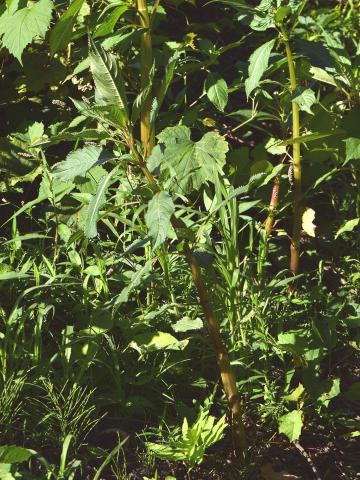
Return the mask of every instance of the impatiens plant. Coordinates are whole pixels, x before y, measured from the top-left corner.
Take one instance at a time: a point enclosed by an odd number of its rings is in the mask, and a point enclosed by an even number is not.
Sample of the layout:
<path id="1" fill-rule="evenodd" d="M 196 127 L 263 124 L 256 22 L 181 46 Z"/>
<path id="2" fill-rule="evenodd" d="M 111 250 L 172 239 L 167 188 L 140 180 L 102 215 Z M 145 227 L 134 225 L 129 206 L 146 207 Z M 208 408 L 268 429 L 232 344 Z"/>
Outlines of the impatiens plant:
<path id="1" fill-rule="evenodd" d="M 29 455 L 19 464 L 9 462 L 6 473 L 17 478 L 125 478 L 136 470 L 145 478 L 184 476 L 184 462 L 190 474 L 211 477 L 213 467 L 221 477 L 259 478 L 265 450 L 283 445 L 272 438 L 286 438 L 305 458 L 314 446 L 310 439 L 323 432 L 325 445 L 333 445 L 337 464 L 351 476 L 356 468 L 341 456 L 338 441 L 350 443 L 357 433 L 355 406 L 358 399 L 355 360 L 359 347 L 359 243 L 357 235 L 360 216 L 359 52 L 357 4 L 351 1 L 328 6 L 318 0 L 261 0 L 259 4 L 232 0 L 193 1 L 173 0 L 70 0 L 5 0 L 0 7 L 0 107 L 1 111 L 0 164 L 0 407 L 0 430 L 7 445 L 22 445 Z M 219 382 L 210 408 L 199 406 Z M 155 433 L 146 445 L 140 439 L 145 431 Z M 87 415 L 85 405 L 90 405 L 91 423 L 78 422 Z M 58 401 L 56 392 L 73 392 Z M 52 395 L 44 402 L 44 384 Z"/>

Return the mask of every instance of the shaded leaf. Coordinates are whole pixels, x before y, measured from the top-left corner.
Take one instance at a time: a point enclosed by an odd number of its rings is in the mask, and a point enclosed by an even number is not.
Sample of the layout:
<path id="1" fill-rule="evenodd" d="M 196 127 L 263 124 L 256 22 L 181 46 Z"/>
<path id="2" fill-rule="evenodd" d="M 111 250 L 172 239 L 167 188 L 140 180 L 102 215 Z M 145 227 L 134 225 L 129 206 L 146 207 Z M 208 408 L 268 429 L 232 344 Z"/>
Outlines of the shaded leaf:
<path id="1" fill-rule="evenodd" d="M 205 88 L 207 95 L 209 99 L 218 110 L 224 111 L 228 101 L 228 87 L 226 82 L 219 74 L 210 72 L 207 77 L 205 81 Z"/>
<path id="2" fill-rule="evenodd" d="M 28 460 L 32 455 L 36 453 L 35 451 L 21 447 L 13 445 L 6 445 L 4 446 L 0 446 L 0 463 L 5 463 L 9 464 L 18 463 Z"/>
<path id="3" fill-rule="evenodd" d="M 91 238 L 97 236 L 97 229 L 96 224 L 99 210 L 106 201 L 106 193 L 115 171 L 119 168 L 115 167 L 111 172 L 101 178 L 98 184 L 96 194 L 92 198 L 89 204 L 85 226 L 84 232 L 86 237 Z"/>
<path id="4" fill-rule="evenodd" d="M 215 178 L 222 170 L 228 148 L 227 141 L 216 132 L 208 132 L 197 142 L 193 142 L 190 138 L 190 131 L 188 127 L 182 126 L 166 128 L 158 137 L 160 142 L 164 142 L 165 146 L 163 157 L 163 161 L 165 165 L 169 166 L 173 177 L 177 184 L 184 192 L 188 193 L 199 188 L 204 184 L 208 182 L 214 182 Z"/>
<path id="5" fill-rule="evenodd" d="M 360 138 L 352 137 L 345 139 L 346 157 L 346 162 L 352 160 L 359 160 L 360 158 Z"/>
<path id="6" fill-rule="evenodd" d="M 145 217 L 145 221 L 149 231 L 149 235 L 152 240 L 153 248 L 155 249 L 165 241 L 168 232 L 171 225 L 171 218 L 175 211 L 175 207 L 169 192 L 162 191 L 155 194 L 148 204 L 148 209 Z"/>
<path id="7" fill-rule="evenodd" d="M 73 0 L 70 4 L 68 8 L 59 19 L 54 27 L 51 31 L 50 36 L 50 51 L 52 55 L 57 52 L 67 47 L 68 44 L 71 39 L 73 27 L 76 21 L 79 12 L 85 0 Z"/>

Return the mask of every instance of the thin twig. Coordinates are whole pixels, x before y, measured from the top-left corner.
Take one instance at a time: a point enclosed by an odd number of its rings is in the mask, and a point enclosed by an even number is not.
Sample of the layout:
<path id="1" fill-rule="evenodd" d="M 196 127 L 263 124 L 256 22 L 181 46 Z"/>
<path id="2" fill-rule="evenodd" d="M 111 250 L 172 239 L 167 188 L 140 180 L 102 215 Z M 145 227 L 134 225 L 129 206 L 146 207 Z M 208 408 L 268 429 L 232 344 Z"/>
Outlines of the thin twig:
<path id="1" fill-rule="evenodd" d="M 311 457 L 300 444 L 297 440 L 294 444 L 295 446 L 306 460 L 310 466 L 314 474 L 315 479 L 318 480 L 322 480 L 322 479 Z"/>

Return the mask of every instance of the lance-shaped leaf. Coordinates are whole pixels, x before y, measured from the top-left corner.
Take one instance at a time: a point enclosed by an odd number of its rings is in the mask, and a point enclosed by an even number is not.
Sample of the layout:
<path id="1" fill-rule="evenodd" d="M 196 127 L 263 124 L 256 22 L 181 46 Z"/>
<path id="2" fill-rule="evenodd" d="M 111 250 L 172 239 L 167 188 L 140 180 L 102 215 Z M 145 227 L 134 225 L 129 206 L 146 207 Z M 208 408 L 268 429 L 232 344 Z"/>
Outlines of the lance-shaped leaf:
<path id="1" fill-rule="evenodd" d="M 90 51 L 89 55 L 90 59 L 90 66 L 96 88 L 96 97 L 98 105 L 112 106 L 116 108 L 120 124 L 119 126 L 124 126 L 128 121 L 128 115 L 127 100 L 124 82 L 117 64 L 115 56 L 107 52 L 100 46 L 96 46 L 92 39 L 90 37 Z"/>
<path id="2" fill-rule="evenodd" d="M 117 165 L 112 171 L 105 176 L 101 178 L 98 184 L 96 194 L 92 198 L 89 204 L 85 226 L 84 232 L 86 237 L 89 238 L 95 237 L 97 234 L 97 221 L 99 209 L 102 207 L 106 200 L 106 194 L 110 183 L 116 170 L 119 169 Z"/>
<path id="3" fill-rule="evenodd" d="M 145 265 L 141 267 L 133 273 L 129 283 L 121 292 L 115 299 L 114 304 L 114 313 L 121 304 L 127 302 L 132 291 L 142 283 L 149 275 L 151 271 L 152 267 L 152 260 L 149 260 Z"/>
<path id="4" fill-rule="evenodd" d="M 101 23 L 97 26 L 95 31 L 93 35 L 94 38 L 102 37 L 113 33 L 116 24 L 121 16 L 128 10 L 129 6 L 125 4 L 117 6 L 110 14 L 108 14 L 105 20 L 101 19 Z"/>
<path id="5" fill-rule="evenodd" d="M 227 104 L 228 100 L 228 87 L 226 82 L 219 74 L 210 72 L 207 77 L 205 83 L 205 88 L 207 95 L 209 99 L 218 110 L 223 111 Z"/>
<path id="6" fill-rule="evenodd" d="M 171 225 L 171 217 L 174 213 L 175 207 L 169 192 L 162 191 L 155 194 L 148 204 L 148 209 L 145 218 L 146 224 L 149 230 L 149 234 L 152 240 L 153 246 L 154 249 L 163 243 L 166 238 Z"/>
<path id="7" fill-rule="evenodd" d="M 177 63 L 179 58 L 179 54 L 177 53 L 171 57 L 166 67 L 165 73 L 164 77 L 156 94 L 156 102 L 154 106 L 154 111 L 152 117 L 155 119 L 158 112 L 165 98 L 168 89 L 172 81 Z"/>
<path id="8" fill-rule="evenodd" d="M 249 75 L 245 82 L 245 89 L 247 97 L 249 97 L 253 90 L 257 88 L 264 73 L 268 66 L 270 55 L 275 42 L 275 40 L 273 39 L 257 48 L 249 58 L 249 66 L 248 73 Z"/>
<path id="9" fill-rule="evenodd" d="M 147 80 L 147 84 L 138 95 L 134 101 L 133 106 L 132 104 L 131 121 L 134 124 L 140 116 L 142 110 L 145 104 L 148 100 L 152 92 L 154 76 L 155 74 L 155 62 L 151 68 Z"/>
<path id="10" fill-rule="evenodd" d="M 75 23 L 80 10 L 85 0 L 73 0 L 64 14 L 60 18 L 54 27 L 51 31 L 50 36 L 50 49 L 51 55 L 67 47 L 68 44 L 71 39 L 73 27 Z"/>
<path id="11" fill-rule="evenodd" d="M 44 37 L 50 23 L 53 6 L 53 3 L 49 0 L 40 0 L 35 3 L 31 2 L 24 8 L 18 10 L 14 13 L 13 9 L 6 10 L 0 18 L 0 32 L 1 42 L 4 47 L 22 63 L 21 58 L 23 51 L 30 42 L 36 37 Z"/>
<path id="12" fill-rule="evenodd" d="M 87 171 L 94 166 L 102 164 L 112 157 L 107 152 L 103 151 L 102 147 L 90 145 L 80 149 L 78 149 L 68 154 L 66 160 L 55 165 L 53 169 L 53 176 L 58 179 L 65 182 L 73 179 L 78 176 L 84 176 Z"/>
<path id="13" fill-rule="evenodd" d="M 185 125 L 172 128 L 168 128 L 158 136 L 159 140 L 165 142 L 165 149 L 163 155 L 163 160 L 164 164 L 169 166 L 175 183 L 180 187 L 183 192 L 188 193 L 200 188 L 204 184 L 208 182 L 214 182 L 216 177 L 222 170 L 228 149 L 228 145 L 224 138 L 215 132 L 208 132 L 197 142 L 193 142 L 190 138 L 190 131 Z"/>

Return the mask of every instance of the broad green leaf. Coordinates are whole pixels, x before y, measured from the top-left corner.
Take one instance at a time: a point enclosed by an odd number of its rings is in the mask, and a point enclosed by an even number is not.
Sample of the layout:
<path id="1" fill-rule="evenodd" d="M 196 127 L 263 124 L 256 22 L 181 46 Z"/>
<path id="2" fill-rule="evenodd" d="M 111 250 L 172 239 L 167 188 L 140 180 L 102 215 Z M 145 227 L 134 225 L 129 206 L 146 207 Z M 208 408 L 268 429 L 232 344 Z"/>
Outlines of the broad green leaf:
<path id="1" fill-rule="evenodd" d="M 44 124 L 41 122 L 34 122 L 28 129 L 28 133 L 30 144 L 32 144 L 41 138 L 44 134 Z"/>
<path id="2" fill-rule="evenodd" d="M 359 160 L 360 158 L 360 138 L 354 137 L 350 137 L 345 140 L 346 156 L 346 162 L 352 160 Z"/>
<path id="3" fill-rule="evenodd" d="M 260 4 L 256 8 L 256 13 L 251 21 L 250 26 L 253 30 L 260 31 L 264 31 L 270 28 L 275 28 L 275 13 L 274 4 L 273 0 L 261 0 Z"/>
<path id="4" fill-rule="evenodd" d="M 171 218 L 175 211 L 175 207 L 172 199 L 169 193 L 164 191 L 162 191 L 155 194 L 148 204 L 148 208 L 145 217 L 145 221 L 149 231 L 149 236 L 151 237 L 153 246 L 154 249 L 161 245 L 165 240 L 171 225 Z"/>
<path id="5" fill-rule="evenodd" d="M 275 42 L 274 39 L 267 42 L 256 49 L 250 57 L 249 60 L 248 78 L 245 81 L 245 89 L 247 97 L 249 97 L 253 90 L 257 88 L 264 73 L 268 66 L 269 58 Z"/>
<path id="6" fill-rule="evenodd" d="M 336 80 L 325 70 L 319 67 L 316 67 L 312 66 L 310 70 L 310 72 L 315 80 L 328 84 L 335 86 L 337 86 Z"/>
<path id="7" fill-rule="evenodd" d="M 181 333 L 190 331 L 195 330 L 199 330 L 203 328 L 203 321 L 199 318 L 192 319 L 192 318 L 186 316 L 179 320 L 173 325 L 172 326 L 173 330 L 178 333 L 181 332 Z"/>
<path id="8" fill-rule="evenodd" d="M 79 149 L 78 149 L 68 154 L 65 161 L 56 164 L 53 169 L 53 177 L 65 182 L 71 180 L 78 176 L 84 176 L 87 171 L 94 166 L 102 164 L 111 158 L 108 153 L 103 151 L 102 147 L 98 146 L 89 145 Z"/>
<path id="9" fill-rule="evenodd" d="M 0 463 L 5 463 L 9 464 L 18 463 L 28 460 L 32 455 L 36 453 L 35 451 L 21 447 L 13 445 L 7 445 L 3 446 L 0 446 Z"/>
<path id="10" fill-rule="evenodd" d="M 2 45 L 8 49 L 8 51 L 22 63 L 22 54 L 27 45 L 36 37 L 44 37 L 48 28 L 49 28 L 53 6 L 52 0 L 40 0 L 36 2 L 29 2 L 27 6 L 13 13 L 7 9 L 0 18 L 0 35 Z"/>
<path id="11" fill-rule="evenodd" d="M 205 81 L 205 88 L 207 95 L 209 99 L 218 110 L 224 111 L 228 101 L 228 87 L 226 82 L 219 74 L 210 72 L 207 77 Z"/>
<path id="12" fill-rule="evenodd" d="M 190 140 L 190 130 L 184 126 L 179 126 L 165 129 L 157 138 L 165 143 L 165 147 L 163 155 L 163 163 L 169 167 L 174 181 L 180 188 L 183 192 L 188 193 L 198 189 L 208 182 L 214 182 L 216 177 L 222 170 L 228 148 L 227 141 L 216 132 L 208 132 L 197 143 Z"/>
<path id="13" fill-rule="evenodd" d="M 190 130 L 187 126 L 183 125 L 177 125 L 173 127 L 168 127 L 158 134 L 157 137 L 160 143 L 164 143 L 166 146 L 183 142 L 190 140 L 190 136 L 191 134 Z"/>
<path id="14" fill-rule="evenodd" d="M 286 147 L 281 145 L 282 141 L 278 139 L 271 137 L 267 142 L 265 146 L 266 149 L 270 154 L 275 155 L 284 155 L 286 152 Z"/>
<path id="15" fill-rule="evenodd" d="M 70 98 L 76 108 L 78 109 L 82 116 L 91 118 L 96 120 L 101 123 L 104 123 L 112 126 L 117 129 L 124 124 L 124 115 L 122 111 L 115 105 L 95 105 Z"/>
<path id="16" fill-rule="evenodd" d="M 294 442 L 294 441 L 298 440 L 301 434 L 303 423 L 303 412 L 300 410 L 294 410 L 280 417 L 279 422 L 279 433 L 282 433 L 286 435 L 290 442 Z"/>
<path id="17" fill-rule="evenodd" d="M 50 50 L 52 56 L 57 52 L 67 47 L 68 44 L 71 39 L 73 27 L 76 21 L 79 12 L 85 0 L 73 0 L 66 11 L 59 19 L 54 27 L 51 31 L 50 36 Z"/>
<path id="18" fill-rule="evenodd" d="M 341 227 L 339 228 L 335 236 L 335 239 L 339 237 L 341 235 L 346 232 L 352 232 L 358 225 L 360 221 L 360 218 L 355 218 L 345 222 L 345 224 Z"/>
<path id="19" fill-rule="evenodd" d="M 274 17 L 276 22 L 278 23 L 282 23 L 283 20 L 290 15 L 292 11 L 290 7 L 288 6 L 280 6 L 277 10 Z"/>
<path id="20" fill-rule="evenodd" d="M 90 66 L 96 88 L 97 102 L 99 105 L 112 106 L 116 109 L 116 112 L 119 119 L 119 126 L 125 126 L 128 121 L 128 112 L 127 101 L 124 82 L 117 64 L 117 60 L 115 56 L 110 53 L 108 53 L 100 46 L 96 46 L 90 37 L 90 51 L 89 55 L 90 59 Z"/>
<path id="21" fill-rule="evenodd" d="M 97 236 L 97 229 L 96 224 L 99 210 L 105 202 L 106 198 L 106 194 L 107 190 L 115 172 L 118 168 L 118 166 L 105 176 L 101 178 L 98 184 L 96 194 L 92 198 L 89 204 L 84 232 L 86 237 L 91 238 Z"/>
<path id="22" fill-rule="evenodd" d="M 302 384 L 300 382 L 299 385 L 295 388 L 291 394 L 284 396 L 283 397 L 284 400 L 288 401 L 292 401 L 297 402 L 305 390 Z"/>
<path id="23" fill-rule="evenodd" d="M 135 336 L 133 340 L 130 344 L 131 347 L 133 343 L 138 347 L 147 351 L 162 350 L 182 350 L 186 346 L 188 342 L 180 341 L 170 334 L 166 332 L 157 331 L 155 332 L 151 332 L 141 333 Z"/>
<path id="24" fill-rule="evenodd" d="M 312 105 L 316 103 L 316 99 L 314 91 L 310 88 L 298 87 L 294 92 L 292 97 L 292 101 L 296 103 L 301 111 L 304 111 L 310 114 L 314 114 L 311 110 Z"/>

